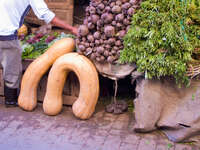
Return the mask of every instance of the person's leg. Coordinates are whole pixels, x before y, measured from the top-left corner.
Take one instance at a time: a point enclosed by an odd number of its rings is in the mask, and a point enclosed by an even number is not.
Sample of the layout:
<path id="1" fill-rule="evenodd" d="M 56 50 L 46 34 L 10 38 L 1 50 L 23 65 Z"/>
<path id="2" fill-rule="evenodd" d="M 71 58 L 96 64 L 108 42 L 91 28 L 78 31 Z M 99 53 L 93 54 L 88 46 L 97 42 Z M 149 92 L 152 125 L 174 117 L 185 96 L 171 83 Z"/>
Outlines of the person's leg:
<path id="1" fill-rule="evenodd" d="M 15 40 L 11 41 L 7 41 L 1 42 L 1 50 L 2 58 L 1 63 L 3 67 L 4 88 L 5 102 L 5 104 L 8 106 L 17 105 L 17 102 L 18 94 L 17 94 L 21 79 L 22 68 L 21 57 L 21 53 L 22 51 L 20 46 L 19 41 Z"/>

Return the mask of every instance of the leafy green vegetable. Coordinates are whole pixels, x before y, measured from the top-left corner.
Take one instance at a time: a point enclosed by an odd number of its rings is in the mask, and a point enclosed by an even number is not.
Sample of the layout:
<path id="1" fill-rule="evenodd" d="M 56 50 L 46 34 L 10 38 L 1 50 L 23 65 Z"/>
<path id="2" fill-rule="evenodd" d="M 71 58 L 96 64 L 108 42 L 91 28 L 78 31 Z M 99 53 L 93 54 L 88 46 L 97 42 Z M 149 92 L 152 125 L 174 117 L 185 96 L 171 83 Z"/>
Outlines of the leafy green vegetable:
<path id="1" fill-rule="evenodd" d="M 188 18 L 192 20 L 190 17 L 192 12 L 187 8 L 191 7 L 191 3 L 189 3 L 189 0 L 146 0 L 141 3 L 141 7 L 132 18 L 132 24 L 127 34 L 124 38 L 124 49 L 121 54 L 120 59 L 121 62 L 132 62 L 136 63 L 138 71 L 145 73 L 145 77 L 149 79 L 154 78 L 159 78 L 163 76 L 172 76 L 176 79 L 177 83 L 189 83 L 189 79 L 186 75 L 187 63 L 191 61 L 192 57 L 192 53 L 194 49 L 200 46 L 200 40 L 197 38 L 200 34 L 200 27 L 197 22 L 191 24 L 187 24 Z"/>
<path id="2" fill-rule="evenodd" d="M 52 35 L 34 35 L 32 34 L 26 37 L 25 38 L 25 39 L 21 41 L 21 45 L 23 49 L 22 55 L 22 59 L 33 59 L 38 57 L 44 53 L 53 43 L 60 39 L 68 37 L 74 38 L 76 37 L 70 34 L 66 34 L 64 33 L 58 34 L 56 31 L 53 35 L 55 38 L 50 42 L 48 42 L 49 38 L 48 40 L 49 36 L 52 40 Z M 36 37 L 39 36 L 41 37 Z"/>

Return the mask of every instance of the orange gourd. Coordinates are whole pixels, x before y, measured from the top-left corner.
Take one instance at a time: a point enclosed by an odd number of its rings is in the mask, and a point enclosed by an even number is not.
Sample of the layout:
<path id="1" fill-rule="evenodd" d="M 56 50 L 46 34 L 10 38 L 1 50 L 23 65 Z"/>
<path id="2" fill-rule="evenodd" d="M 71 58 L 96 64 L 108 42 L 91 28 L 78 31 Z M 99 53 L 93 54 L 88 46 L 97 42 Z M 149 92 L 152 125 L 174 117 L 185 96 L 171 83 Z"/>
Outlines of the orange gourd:
<path id="1" fill-rule="evenodd" d="M 37 103 L 37 87 L 39 82 L 41 78 L 53 64 L 57 58 L 65 54 L 73 51 L 75 47 L 75 43 L 73 39 L 71 38 L 64 38 L 56 42 L 42 55 L 33 61 L 28 67 L 24 74 L 22 79 L 21 86 L 20 94 L 18 99 L 18 103 L 21 108 L 28 111 L 31 111 L 36 107 Z"/>
<path id="2" fill-rule="evenodd" d="M 69 53 L 64 55 L 57 59 L 55 63 L 53 65 L 49 73 L 46 94 L 43 103 L 43 109 L 46 115 L 57 115 L 62 109 L 63 100 L 62 99 L 62 93 L 65 81 L 68 74 L 71 71 L 75 72 L 79 80 L 80 86 L 80 92 L 78 98 L 74 103 L 72 106 L 72 109 L 75 116 L 81 119 L 86 119 L 90 118 L 94 111 L 98 99 L 99 93 L 99 83 L 98 74 L 95 67 L 91 61 L 87 58 L 84 56 L 77 53 Z"/>

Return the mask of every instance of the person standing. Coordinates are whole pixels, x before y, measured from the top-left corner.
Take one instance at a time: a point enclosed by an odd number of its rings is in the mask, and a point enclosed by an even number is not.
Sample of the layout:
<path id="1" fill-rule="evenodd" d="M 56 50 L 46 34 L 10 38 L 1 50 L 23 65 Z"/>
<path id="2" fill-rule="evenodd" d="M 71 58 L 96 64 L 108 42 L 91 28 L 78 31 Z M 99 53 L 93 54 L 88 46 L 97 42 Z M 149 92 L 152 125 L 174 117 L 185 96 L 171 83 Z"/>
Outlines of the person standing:
<path id="1" fill-rule="evenodd" d="M 17 106 L 18 92 L 21 80 L 22 70 L 22 61 L 21 56 L 22 50 L 19 43 L 17 35 L 17 30 L 23 25 L 24 19 L 31 7 L 33 11 L 38 18 L 45 21 L 46 23 L 50 23 L 57 26 L 67 30 L 76 35 L 77 33 L 77 28 L 73 27 L 57 17 L 55 15 L 50 9 L 49 11 L 47 4 L 42 0 L 0 0 L 0 37 L 0 64 L 3 68 L 4 89 L 5 101 L 5 106 Z"/>

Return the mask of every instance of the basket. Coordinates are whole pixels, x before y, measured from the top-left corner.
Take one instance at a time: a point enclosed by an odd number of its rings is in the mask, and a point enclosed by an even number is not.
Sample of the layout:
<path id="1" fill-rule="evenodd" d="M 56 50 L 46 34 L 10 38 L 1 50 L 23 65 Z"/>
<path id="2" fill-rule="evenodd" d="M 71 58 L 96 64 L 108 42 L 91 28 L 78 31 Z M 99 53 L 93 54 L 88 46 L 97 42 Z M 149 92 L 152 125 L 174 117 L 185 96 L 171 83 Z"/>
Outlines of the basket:
<path id="1" fill-rule="evenodd" d="M 196 48 L 193 53 L 193 54 L 197 56 L 195 58 L 191 58 L 193 59 L 186 65 L 188 65 L 187 70 L 187 76 L 191 78 L 191 79 L 199 75 L 200 73 L 200 55 L 199 57 L 200 53 L 200 48 Z"/>

